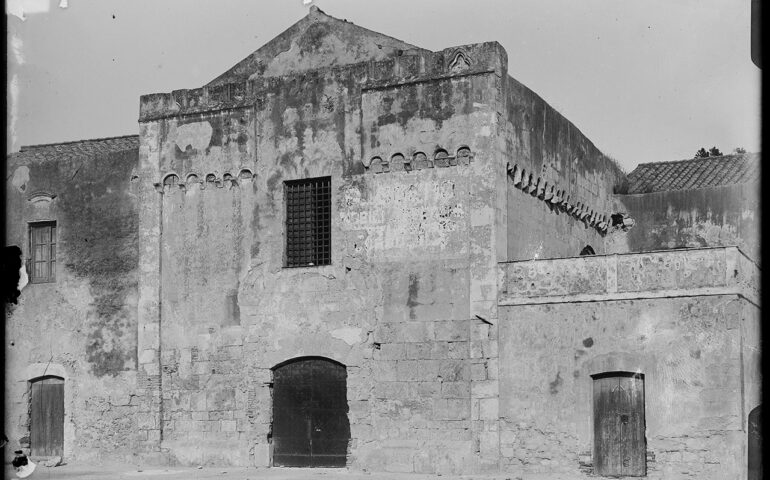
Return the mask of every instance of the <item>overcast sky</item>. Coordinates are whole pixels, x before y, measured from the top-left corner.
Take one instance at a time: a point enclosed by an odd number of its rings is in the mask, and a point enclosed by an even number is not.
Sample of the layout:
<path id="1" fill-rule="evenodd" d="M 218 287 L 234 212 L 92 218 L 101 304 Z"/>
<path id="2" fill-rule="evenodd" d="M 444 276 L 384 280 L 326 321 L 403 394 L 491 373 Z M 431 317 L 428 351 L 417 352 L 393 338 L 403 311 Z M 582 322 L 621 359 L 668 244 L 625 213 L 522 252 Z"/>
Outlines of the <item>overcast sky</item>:
<path id="1" fill-rule="evenodd" d="M 603 152 L 617 159 L 628 172 L 641 162 L 690 159 L 698 148 L 716 146 L 726 153 L 737 147 L 759 152 L 760 124 L 760 71 L 750 60 L 750 0 L 315 0 L 308 4 L 295 0 L 8 0 L 9 122 L 8 151 L 16 151 L 23 145 L 137 134 L 139 95 L 204 85 L 307 14 L 310 5 L 316 5 L 330 15 L 434 51 L 452 46 L 497 40 L 508 52 L 509 74 L 535 91 L 577 126 Z M 17 18 L 23 8 L 25 20 Z"/>

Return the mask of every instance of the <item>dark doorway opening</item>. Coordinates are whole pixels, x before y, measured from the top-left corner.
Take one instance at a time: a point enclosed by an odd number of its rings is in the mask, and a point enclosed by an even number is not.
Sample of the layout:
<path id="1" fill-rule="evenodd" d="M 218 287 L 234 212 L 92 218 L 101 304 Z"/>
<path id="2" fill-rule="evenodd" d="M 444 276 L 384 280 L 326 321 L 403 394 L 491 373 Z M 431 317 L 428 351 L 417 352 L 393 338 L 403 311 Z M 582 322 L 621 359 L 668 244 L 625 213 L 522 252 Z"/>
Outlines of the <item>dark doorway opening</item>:
<path id="1" fill-rule="evenodd" d="M 272 437 L 273 441 L 273 465 L 292 467 L 342 467 L 346 465 L 348 444 L 350 439 L 345 366 L 337 362 L 321 357 L 305 357 L 287 362 L 274 368 Z"/>
<path id="2" fill-rule="evenodd" d="M 30 408 L 30 443 L 31 457 L 40 457 L 63 456 L 64 406 L 64 380 L 58 377 L 48 376 L 35 379 L 31 383 Z"/>
<path id="3" fill-rule="evenodd" d="M 752 410 L 749 414 L 748 419 L 748 480 L 761 480 L 763 477 L 763 470 L 762 431 L 761 405 Z"/>

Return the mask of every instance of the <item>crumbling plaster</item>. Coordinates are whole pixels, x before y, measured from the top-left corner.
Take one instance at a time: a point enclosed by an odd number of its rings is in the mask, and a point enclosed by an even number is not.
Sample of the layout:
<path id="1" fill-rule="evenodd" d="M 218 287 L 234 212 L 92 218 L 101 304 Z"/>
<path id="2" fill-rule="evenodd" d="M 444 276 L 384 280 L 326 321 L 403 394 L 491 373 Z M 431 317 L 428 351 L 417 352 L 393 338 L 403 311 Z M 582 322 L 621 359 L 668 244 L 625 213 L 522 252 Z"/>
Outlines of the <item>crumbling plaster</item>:
<path id="1" fill-rule="evenodd" d="M 56 283 L 27 283 L 17 304 L 9 307 L 6 328 L 6 402 L 6 432 L 13 448 L 29 447 L 29 382 L 42 375 L 55 375 L 64 379 L 64 454 L 66 458 L 92 458 L 100 455 L 129 456 L 140 440 L 131 413 L 136 405 L 129 406 L 126 401 L 133 389 L 136 365 L 136 316 L 132 307 L 137 297 L 137 219 L 134 186 L 130 179 L 136 160 L 136 151 L 125 151 L 94 157 L 76 157 L 52 160 L 19 154 L 10 157 L 8 162 L 7 243 L 21 246 L 25 260 L 29 258 L 29 222 L 57 221 L 57 244 Z"/>
<path id="2" fill-rule="evenodd" d="M 346 365 L 351 424 L 350 465 L 391 471 L 456 472 L 497 468 L 494 415 L 478 409 L 495 398 L 486 375 L 496 373 L 494 338 L 470 313 L 495 319 L 497 271 L 495 246 L 496 212 L 506 201 L 496 192 L 504 167 L 498 146 L 496 120 L 500 105 L 498 73 L 504 62 L 496 43 L 464 47 L 467 57 L 451 74 L 435 79 L 431 70 L 455 51 L 432 54 L 416 63 L 403 56 L 397 61 L 307 72 L 248 84 L 255 101 L 252 107 L 204 110 L 214 90 L 203 90 L 202 104 L 184 91 L 165 114 L 158 95 L 143 97 L 140 156 L 144 178 L 155 178 L 155 186 L 142 186 L 143 271 L 160 270 L 161 280 L 141 276 L 140 375 L 155 383 L 162 399 L 153 418 L 162 454 L 171 462 L 269 465 L 270 395 L 271 368 L 290 359 L 308 355 L 331 358 Z M 285 269 L 283 181 L 330 175 L 332 190 L 332 265 Z M 417 148 L 432 153 L 445 148 L 450 158 L 420 170 L 396 168 L 381 174 L 371 170 L 364 159 L 385 152 L 411 156 Z M 376 395 L 377 378 L 389 378 L 399 388 L 421 394 L 412 400 L 387 398 Z M 227 322 L 228 302 L 236 301 L 239 319 Z M 466 453 L 460 456 L 443 455 L 448 441 Z M 411 422 L 417 403 L 424 422 Z M 243 167 L 254 173 L 250 179 L 236 176 Z M 203 184 L 184 182 L 192 171 Z M 408 336 L 388 336 L 403 325 Z M 200 447 L 214 437 L 217 448 Z M 179 183 L 163 181 L 173 172 Z M 456 359 L 450 363 L 440 361 L 445 354 Z"/>
<path id="3" fill-rule="evenodd" d="M 746 415 L 761 402 L 757 386 L 759 349 L 757 335 L 759 312 L 751 283 L 756 280 L 757 266 L 734 247 L 503 264 L 501 308 L 500 357 L 500 449 L 508 472 L 561 474 L 568 478 L 584 478 L 592 472 L 592 374 L 615 371 L 629 371 L 644 374 L 648 478 L 667 478 L 686 472 L 699 478 L 740 478 L 745 473 Z"/>
<path id="4" fill-rule="evenodd" d="M 615 253 L 683 248 L 690 248 L 734 245 L 739 247 L 752 259 L 761 263 L 759 244 L 760 209 L 758 205 L 760 182 L 754 181 L 749 183 L 687 190 L 676 190 L 643 194 L 617 195 L 618 209 L 626 212 L 637 221 L 637 227 L 621 234 L 608 237 L 607 251 Z"/>

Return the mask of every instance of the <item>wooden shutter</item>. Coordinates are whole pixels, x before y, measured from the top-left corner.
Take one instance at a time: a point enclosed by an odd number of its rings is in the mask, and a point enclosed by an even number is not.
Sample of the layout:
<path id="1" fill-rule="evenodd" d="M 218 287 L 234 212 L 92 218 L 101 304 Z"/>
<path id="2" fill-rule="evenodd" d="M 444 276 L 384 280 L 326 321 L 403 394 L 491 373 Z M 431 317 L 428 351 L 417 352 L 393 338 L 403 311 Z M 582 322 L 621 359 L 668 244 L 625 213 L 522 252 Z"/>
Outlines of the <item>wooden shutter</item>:
<path id="1" fill-rule="evenodd" d="M 30 241 L 30 255 L 29 274 L 32 283 L 52 282 L 55 281 L 56 260 L 56 226 L 55 222 L 44 222 L 30 225 L 29 235 Z"/>
<path id="2" fill-rule="evenodd" d="M 601 475 L 644 476 L 646 472 L 646 450 L 644 404 L 644 384 L 642 375 L 618 373 L 594 377 L 594 471 Z"/>

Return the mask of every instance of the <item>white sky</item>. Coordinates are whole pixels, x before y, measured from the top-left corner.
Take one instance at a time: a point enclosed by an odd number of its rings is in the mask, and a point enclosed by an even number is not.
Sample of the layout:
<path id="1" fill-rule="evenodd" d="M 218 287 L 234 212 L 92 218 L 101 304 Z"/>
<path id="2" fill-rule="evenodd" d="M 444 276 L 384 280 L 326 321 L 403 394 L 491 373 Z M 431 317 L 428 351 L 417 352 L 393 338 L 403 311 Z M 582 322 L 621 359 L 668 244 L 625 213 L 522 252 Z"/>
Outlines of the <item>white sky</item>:
<path id="1" fill-rule="evenodd" d="M 603 152 L 617 159 L 628 172 L 641 162 L 691 158 L 699 147 L 718 146 L 725 154 L 737 147 L 760 151 L 760 71 L 750 60 L 750 0 L 315 0 L 311 3 L 333 16 L 434 51 L 453 46 L 496 40 L 507 50 L 510 74 L 533 90 L 577 126 Z M 17 151 L 20 146 L 137 133 L 139 95 L 202 86 L 303 17 L 310 7 L 299 0 L 9 0 L 8 10 L 26 6 L 25 21 L 8 14 L 8 56 L 9 114 L 8 151 Z"/>

